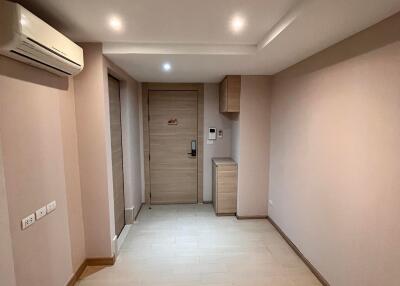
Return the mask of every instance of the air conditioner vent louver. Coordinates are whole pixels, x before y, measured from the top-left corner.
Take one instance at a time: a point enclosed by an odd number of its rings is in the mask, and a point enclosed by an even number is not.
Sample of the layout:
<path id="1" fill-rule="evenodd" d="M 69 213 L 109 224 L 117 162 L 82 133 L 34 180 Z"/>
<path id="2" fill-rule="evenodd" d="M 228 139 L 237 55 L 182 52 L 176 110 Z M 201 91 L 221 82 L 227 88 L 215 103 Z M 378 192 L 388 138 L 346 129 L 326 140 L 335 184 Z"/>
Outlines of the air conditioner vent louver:
<path id="1" fill-rule="evenodd" d="M 36 63 L 45 67 L 53 69 L 55 71 L 60 72 L 66 75 L 73 75 L 69 73 L 57 68 L 53 66 L 51 66 L 32 57 L 26 55 L 22 53 L 16 52 L 18 51 L 11 50 L 11 53 L 15 53 L 14 54 L 26 59 L 36 62 Z"/>
<path id="2" fill-rule="evenodd" d="M 81 67 L 81 65 L 64 56 L 65 55 L 61 55 L 60 52 L 57 52 L 47 47 L 46 47 L 38 42 L 30 38 L 27 39 L 29 40 L 45 49 L 57 56 L 58 56 L 72 63 L 73 64 L 77 65 L 75 66 Z M 56 49 L 55 47 L 54 49 Z"/>

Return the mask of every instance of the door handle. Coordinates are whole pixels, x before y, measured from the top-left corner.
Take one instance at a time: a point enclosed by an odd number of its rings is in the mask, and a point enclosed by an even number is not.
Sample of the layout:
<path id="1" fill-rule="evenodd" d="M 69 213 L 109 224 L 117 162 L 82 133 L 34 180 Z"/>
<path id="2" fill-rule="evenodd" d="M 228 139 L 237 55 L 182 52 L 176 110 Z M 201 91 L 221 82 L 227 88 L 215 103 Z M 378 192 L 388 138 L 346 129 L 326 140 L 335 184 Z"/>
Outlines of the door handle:
<path id="1" fill-rule="evenodd" d="M 187 154 L 193 156 L 191 157 L 196 157 L 197 153 L 196 155 L 197 151 L 196 140 L 192 140 L 191 143 L 191 152 L 190 152 Z"/>

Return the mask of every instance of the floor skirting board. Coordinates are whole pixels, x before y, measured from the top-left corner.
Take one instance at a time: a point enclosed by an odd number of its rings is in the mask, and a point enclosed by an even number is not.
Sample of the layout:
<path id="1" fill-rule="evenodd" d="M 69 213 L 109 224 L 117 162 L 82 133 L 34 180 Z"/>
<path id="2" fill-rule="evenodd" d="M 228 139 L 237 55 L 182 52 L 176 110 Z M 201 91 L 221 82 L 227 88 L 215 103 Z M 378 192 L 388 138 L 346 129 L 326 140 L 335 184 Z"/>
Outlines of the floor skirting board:
<path id="1" fill-rule="evenodd" d="M 216 216 L 220 217 L 229 216 L 236 216 L 236 214 L 234 213 L 216 213 Z"/>
<path id="2" fill-rule="evenodd" d="M 238 220 L 253 219 L 267 219 L 267 216 L 240 216 L 236 214 L 236 216 Z"/>
<path id="3" fill-rule="evenodd" d="M 311 263 L 302 253 L 286 234 L 283 231 L 270 217 L 266 217 L 269 221 L 279 233 L 282 237 L 299 257 L 307 266 L 314 275 L 315 275 L 322 285 L 327 286 L 331 286 L 328 282 L 322 275 Z"/>
<path id="4" fill-rule="evenodd" d="M 115 255 L 118 256 L 120 252 L 120 250 L 130 230 L 133 225 L 131 224 L 126 224 L 118 237 L 116 242 L 117 246 L 116 244 L 117 249 L 116 250 Z"/>
<path id="5" fill-rule="evenodd" d="M 137 213 L 135 216 L 134 220 L 136 221 L 142 209 L 142 207 L 147 203 L 141 203 L 141 204 Z"/>
<path id="6" fill-rule="evenodd" d="M 111 266 L 115 264 L 115 255 L 114 257 L 94 258 L 88 258 L 82 262 L 82 263 L 78 269 L 73 275 L 66 285 L 67 286 L 74 286 L 77 282 L 83 273 L 86 267 L 89 266 Z"/>
<path id="7" fill-rule="evenodd" d="M 125 224 L 128 225 L 133 224 L 135 219 L 134 212 L 135 212 L 135 208 L 133 207 L 129 208 L 125 208 Z"/>
<path id="8" fill-rule="evenodd" d="M 87 261 L 85 260 L 84 260 L 77 270 L 73 275 L 66 285 L 67 286 L 74 286 L 77 282 L 80 277 L 84 271 L 87 265 Z"/>
<path id="9" fill-rule="evenodd" d="M 107 266 L 114 265 L 116 258 L 115 256 L 111 257 L 95 258 L 90 258 L 86 259 L 87 265 L 90 266 Z"/>
<path id="10" fill-rule="evenodd" d="M 82 274 L 87 266 L 109 266 L 114 265 L 116 257 L 114 256 L 115 257 L 95 258 L 89 258 L 85 259 L 77 270 L 72 276 L 66 285 L 67 286 L 74 286 L 79 279 Z M 137 220 L 138 217 L 142 208 L 145 204 L 146 203 L 142 203 L 134 219 Z"/>

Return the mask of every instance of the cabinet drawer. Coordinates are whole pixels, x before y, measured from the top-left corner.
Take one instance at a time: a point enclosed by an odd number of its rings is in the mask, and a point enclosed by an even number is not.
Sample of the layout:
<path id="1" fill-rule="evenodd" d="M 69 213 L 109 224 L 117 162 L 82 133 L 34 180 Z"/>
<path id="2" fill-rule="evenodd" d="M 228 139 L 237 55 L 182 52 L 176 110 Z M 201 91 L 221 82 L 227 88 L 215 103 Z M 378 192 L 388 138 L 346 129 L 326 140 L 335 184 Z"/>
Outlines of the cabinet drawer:
<path id="1" fill-rule="evenodd" d="M 218 166 L 217 168 L 219 173 L 232 172 L 237 172 L 237 166 L 235 165 L 228 165 L 224 166 Z"/>
<path id="2" fill-rule="evenodd" d="M 232 193 L 219 193 L 218 196 L 218 213 L 222 214 L 225 213 L 236 213 L 237 198 L 236 193 L 236 192 Z"/>

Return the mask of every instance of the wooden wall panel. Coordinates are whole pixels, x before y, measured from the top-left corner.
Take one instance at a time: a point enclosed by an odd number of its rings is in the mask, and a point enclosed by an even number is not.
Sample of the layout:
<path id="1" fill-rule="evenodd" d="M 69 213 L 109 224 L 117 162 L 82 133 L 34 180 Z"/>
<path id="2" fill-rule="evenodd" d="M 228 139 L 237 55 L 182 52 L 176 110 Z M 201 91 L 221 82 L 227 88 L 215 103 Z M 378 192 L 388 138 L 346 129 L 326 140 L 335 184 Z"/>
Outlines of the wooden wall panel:
<path id="1" fill-rule="evenodd" d="M 110 123 L 111 138 L 112 160 L 113 186 L 114 202 L 115 231 L 116 235 L 119 235 L 125 225 L 125 210 L 124 187 L 123 161 L 122 140 L 121 112 L 120 91 L 120 85 L 118 80 L 110 76 L 108 78 L 109 93 Z"/>

